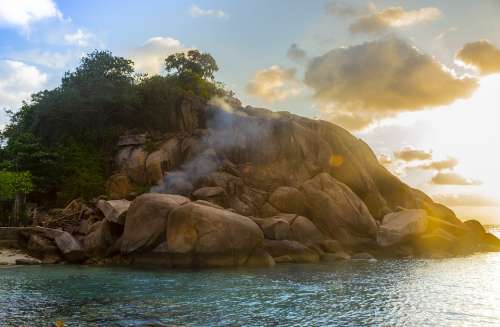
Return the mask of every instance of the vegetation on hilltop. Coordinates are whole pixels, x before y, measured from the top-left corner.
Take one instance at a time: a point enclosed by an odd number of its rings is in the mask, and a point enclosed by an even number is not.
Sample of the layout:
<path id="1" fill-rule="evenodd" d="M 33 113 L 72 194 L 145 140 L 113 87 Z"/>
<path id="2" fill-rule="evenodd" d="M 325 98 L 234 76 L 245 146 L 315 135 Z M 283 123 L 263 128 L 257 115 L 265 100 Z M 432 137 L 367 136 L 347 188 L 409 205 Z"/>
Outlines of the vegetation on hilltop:
<path id="1" fill-rule="evenodd" d="M 132 61 L 122 57 L 114 56 L 110 51 L 95 51 L 82 58 L 80 64 L 74 71 L 65 73 L 59 86 L 51 90 L 46 90 L 33 94 L 30 102 L 25 102 L 19 110 L 9 113 L 10 121 L 1 133 L 0 168 L 2 172 L 30 174 L 33 187 L 30 197 L 32 201 L 48 204 L 62 204 L 76 197 L 90 198 L 102 193 L 113 150 L 119 136 L 125 132 L 166 131 L 168 115 L 187 96 L 196 96 L 206 100 L 226 92 L 220 83 L 214 81 L 214 75 L 218 70 L 218 66 L 210 54 L 192 50 L 187 53 L 174 54 L 165 59 L 165 75 L 137 75 Z M 15 192 L 24 192 L 27 190 L 19 189 Z"/>

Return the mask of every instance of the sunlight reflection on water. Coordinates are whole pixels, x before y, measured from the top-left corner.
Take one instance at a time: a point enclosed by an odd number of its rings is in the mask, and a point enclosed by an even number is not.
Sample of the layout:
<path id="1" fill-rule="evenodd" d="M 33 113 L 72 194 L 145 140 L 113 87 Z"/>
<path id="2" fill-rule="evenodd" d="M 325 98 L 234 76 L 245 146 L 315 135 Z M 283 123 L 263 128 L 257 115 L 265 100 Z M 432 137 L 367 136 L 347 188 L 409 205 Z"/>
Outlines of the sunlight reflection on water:
<path id="1" fill-rule="evenodd" d="M 498 326 L 500 322 L 500 284 L 498 274 L 500 270 L 500 254 L 493 253 L 443 260 L 383 260 L 375 263 L 361 262 L 349 262 L 334 264 L 300 265 L 281 265 L 271 269 L 238 270 L 170 271 L 154 271 L 71 266 L 27 267 L 0 270 L 0 326 L 45 326 L 61 318 L 70 326 L 134 326 L 183 324 L 192 325 L 284 325 L 339 325 L 358 326 L 362 325 L 419 326 Z"/>

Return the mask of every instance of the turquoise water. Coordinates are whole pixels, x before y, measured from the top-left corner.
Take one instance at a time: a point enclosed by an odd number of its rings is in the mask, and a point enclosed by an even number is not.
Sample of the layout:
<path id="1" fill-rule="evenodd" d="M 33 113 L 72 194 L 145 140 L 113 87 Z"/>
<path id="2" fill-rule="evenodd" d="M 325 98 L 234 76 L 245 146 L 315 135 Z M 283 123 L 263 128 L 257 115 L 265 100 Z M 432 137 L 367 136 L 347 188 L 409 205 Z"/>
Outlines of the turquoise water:
<path id="1" fill-rule="evenodd" d="M 500 253 L 494 254 L 480 254 L 468 257 L 440 260 L 383 260 L 376 262 L 348 262 L 332 264 L 300 265 L 280 265 L 272 269 L 238 270 L 160 271 L 74 266 L 49 266 L 0 269 L 0 326 L 47 326 L 59 319 L 65 321 L 68 326 L 165 326 L 173 325 L 206 326 L 210 325 L 235 326 L 241 325 L 254 326 L 316 326 L 331 325 L 354 326 L 378 325 L 385 326 L 500 326 Z"/>

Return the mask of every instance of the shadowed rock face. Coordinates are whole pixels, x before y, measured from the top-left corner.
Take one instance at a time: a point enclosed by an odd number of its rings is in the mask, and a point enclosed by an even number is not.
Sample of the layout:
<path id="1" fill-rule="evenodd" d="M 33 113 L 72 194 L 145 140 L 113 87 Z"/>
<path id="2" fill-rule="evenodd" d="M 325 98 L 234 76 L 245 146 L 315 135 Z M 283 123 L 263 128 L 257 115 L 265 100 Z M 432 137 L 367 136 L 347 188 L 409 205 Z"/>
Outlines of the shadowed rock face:
<path id="1" fill-rule="evenodd" d="M 456 217 L 451 210 L 435 203 L 426 195 L 409 187 L 379 164 L 376 157 L 367 144 L 340 127 L 326 121 L 314 120 L 294 115 L 287 112 L 273 112 L 265 109 L 236 106 L 229 111 L 194 100 L 187 101 L 179 111 L 172 114 L 172 134 L 160 145 L 158 150 L 149 154 L 145 153 L 140 146 L 130 146 L 122 147 L 117 156 L 118 165 L 137 183 L 146 183 L 153 174 L 158 178 L 168 173 L 187 172 L 187 183 L 193 184 L 196 189 L 201 180 L 213 171 L 219 171 L 226 166 L 223 161 L 226 160 L 236 167 L 240 178 L 246 186 L 271 193 L 281 186 L 296 187 L 320 173 L 325 172 L 346 185 L 363 201 L 375 219 L 381 220 L 385 214 L 393 211 L 398 207 L 413 209 L 423 208 L 433 216 L 456 221 Z M 212 166 L 206 164 L 206 152 L 209 148 L 214 157 L 218 165 Z M 163 167 L 162 174 L 148 172 L 153 167 Z M 260 214 L 257 209 L 253 214 Z"/>

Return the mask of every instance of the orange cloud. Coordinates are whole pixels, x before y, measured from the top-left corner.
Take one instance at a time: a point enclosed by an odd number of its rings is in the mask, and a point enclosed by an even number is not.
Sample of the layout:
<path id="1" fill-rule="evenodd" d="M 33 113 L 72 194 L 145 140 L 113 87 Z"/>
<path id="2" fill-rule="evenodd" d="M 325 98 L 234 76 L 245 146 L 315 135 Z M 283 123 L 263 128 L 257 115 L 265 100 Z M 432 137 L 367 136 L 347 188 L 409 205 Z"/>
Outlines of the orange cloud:
<path id="1" fill-rule="evenodd" d="M 428 21 L 434 20 L 440 17 L 441 13 L 439 9 L 432 7 L 427 7 L 416 10 L 405 11 L 402 7 L 389 7 L 382 10 L 377 10 L 367 15 L 362 16 L 358 18 L 350 25 L 349 30 L 353 33 L 379 33 L 383 32 L 391 27 L 399 27 L 408 26 Z"/>
<path id="2" fill-rule="evenodd" d="M 456 55 L 457 60 L 467 65 L 477 68 L 482 75 L 494 74 L 495 73 L 500 73 L 500 49 L 495 46 L 487 40 L 480 40 L 482 41 L 473 42 L 465 44 L 463 48 Z"/>
<path id="3" fill-rule="evenodd" d="M 377 120 L 394 116 L 401 112 L 410 111 L 418 111 L 433 107 L 449 104 L 458 99 L 469 97 L 477 87 L 477 80 L 469 77 L 459 78 L 430 56 L 419 51 L 415 47 L 396 37 L 390 37 L 349 47 L 335 49 L 310 61 L 306 71 L 304 82 L 312 89 L 320 111 L 323 117 L 352 130 L 366 127 Z"/>
<path id="4" fill-rule="evenodd" d="M 464 186 L 471 185 L 479 185 L 483 184 L 480 181 L 468 179 L 457 173 L 450 172 L 448 173 L 439 172 L 432 178 L 431 183 L 437 185 L 460 185 Z"/>
<path id="5" fill-rule="evenodd" d="M 394 154 L 395 158 L 404 161 L 408 162 L 411 161 L 419 161 L 428 160 L 432 159 L 432 152 L 424 151 L 425 150 L 420 150 L 409 147 L 406 147 L 398 151 L 395 151 Z"/>
<path id="6" fill-rule="evenodd" d="M 296 69 L 285 69 L 276 65 L 269 67 L 269 68 L 257 71 L 253 79 L 247 84 L 246 91 L 251 95 L 259 97 L 269 101 L 282 101 L 292 96 L 296 96 L 301 92 L 300 83 L 295 77 Z"/>
<path id="7" fill-rule="evenodd" d="M 420 168 L 426 170 L 436 170 L 438 171 L 451 169 L 455 168 L 458 164 L 458 160 L 457 160 L 453 158 L 449 158 L 449 159 L 439 161 L 435 161 L 417 166 L 416 168 Z"/>

